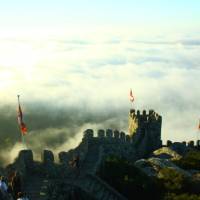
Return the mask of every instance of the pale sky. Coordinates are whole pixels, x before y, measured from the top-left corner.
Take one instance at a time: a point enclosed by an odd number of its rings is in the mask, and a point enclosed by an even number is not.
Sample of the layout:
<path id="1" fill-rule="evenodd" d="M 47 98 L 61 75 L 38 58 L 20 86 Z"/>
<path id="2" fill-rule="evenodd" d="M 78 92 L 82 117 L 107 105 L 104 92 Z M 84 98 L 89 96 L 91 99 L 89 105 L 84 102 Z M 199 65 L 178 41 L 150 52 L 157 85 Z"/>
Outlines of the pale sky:
<path id="1" fill-rule="evenodd" d="M 40 133 L 48 137 L 48 130 L 57 133 L 61 130 L 66 133 L 69 126 L 74 135 L 78 129 L 73 129 L 74 125 L 65 124 L 64 118 L 62 123 L 56 123 L 52 126 L 52 120 L 60 117 L 60 111 L 65 117 L 73 116 L 79 120 L 74 123 L 88 129 L 87 122 L 93 127 L 105 126 L 105 128 L 116 127 L 127 132 L 127 114 L 131 105 L 128 99 L 129 91 L 131 87 L 136 99 L 134 107 L 141 110 L 153 109 L 163 116 L 162 140 L 170 139 L 176 141 L 197 139 L 197 127 L 200 116 L 199 90 L 200 72 L 200 11 L 200 1 L 195 0 L 191 1 L 181 0 L 168 1 L 164 0 L 121 0 L 117 1 L 105 0 L 75 0 L 71 1 L 65 0 L 8 0 L 4 1 L 0 0 L 0 101 L 1 105 L 0 122 L 9 125 L 0 128 L 0 135 L 8 140 L 10 135 L 18 133 L 17 124 L 15 128 L 16 94 L 21 93 L 25 119 L 31 135 L 35 138 Z M 36 115 L 43 109 L 50 110 L 46 113 L 52 117 L 43 126 L 38 125 L 46 115 Z M 34 105 L 40 110 L 33 109 Z M 87 117 L 83 115 L 87 112 Z"/>
<path id="2" fill-rule="evenodd" d="M 151 1 L 147 0 L 127 0 L 123 1 L 121 0 L 117 1 L 111 0 L 96 0 L 92 1 L 88 0 L 41 0 L 17 0 L 19 1 L 11 0 L 4 1 L 0 1 L 1 6 L 0 11 L 1 21 L 1 25 L 10 26 L 53 26 L 58 25 L 65 26 L 69 23 L 76 24 L 104 25 L 122 24 L 132 25 L 140 23 L 143 25 L 148 22 L 155 23 L 158 25 L 167 25 L 167 23 L 174 25 L 189 27 L 191 26 L 196 27 L 199 23 L 200 16 L 199 12 L 200 2 L 195 0 L 190 1 L 186 0 L 177 0 L 173 1 L 163 0 L 155 0 Z"/>

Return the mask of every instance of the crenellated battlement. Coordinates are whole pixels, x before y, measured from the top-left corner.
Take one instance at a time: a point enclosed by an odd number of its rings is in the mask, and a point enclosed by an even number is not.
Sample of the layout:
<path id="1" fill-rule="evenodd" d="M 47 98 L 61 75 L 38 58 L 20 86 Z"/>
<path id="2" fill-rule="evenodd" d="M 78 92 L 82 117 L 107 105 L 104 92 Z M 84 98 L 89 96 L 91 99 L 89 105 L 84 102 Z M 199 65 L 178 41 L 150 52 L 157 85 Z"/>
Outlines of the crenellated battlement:
<path id="1" fill-rule="evenodd" d="M 67 151 L 62 151 L 56 155 L 50 150 L 45 149 L 41 154 L 41 159 L 36 161 L 35 162 L 32 150 L 24 150 L 20 151 L 15 163 L 17 169 L 24 172 L 22 173 L 26 175 L 26 170 L 31 171 L 34 169 L 39 169 L 52 176 L 52 173 L 57 169 L 64 167 L 70 167 L 70 163 L 74 158 L 78 156 L 81 163 L 85 163 L 87 159 L 87 155 L 91 154 L 99 159 L 98 164 L 103 157 L 105 151 L 107 155 L 115 153 L 124 157 L 131 158 L 131 156 L 134 156 L 134 153 L 131 153 L 133 148 L 131 139 L 129 135 L 127 135 L 122 131 L 114 130 L 110 129 L 104 130 L 102 129 L 95 131 L 91 129 L 88 129 L 83 132 L 83 137 L 81 143 L 74 149 Z M 55 157 L 58 157 L 58 161 L 55 161 Z"/>
<path id="2" fill-rule="evenodd" d="M 133 118 L 131 119 L 135 119 L 135 118 L 139 120 L 141 122 L 146 123 L 150 123 L 154 122 L 161 123 L 162 119 L 162 118 L 159 114 L 154 111 L 155 110 L 150 109 L 148 113 L 147 114 L 146 110 L 143 110 L 141 113 L 140 110 L 131 109 L 129 113 L 129 117 Z"/>
<path id="3" fill-rule="evenodd" d="M 139 132 L 133 137 L 127 135 L 122 131 L 114 130 L 110 129 L 104 130 L 102 129 L 95 131 L 91 129 L 88 129 L 83 132 L 83 138 L 80 144 L 75 148 L 68 151 L 62 151 L 57 155 L 53 153 L 53 151 L 45 149 L 41 154 L 41 160 L 35 162 L 32 150 L 24 150 L 20 151 L 18 156 L 13 164 L 13 168 L 19 171 L 25 176 L 30 173 L 36 173 L 40 172 L 40 176 L 56 177 L 56 174 L 62 173 L 62 176 L 68 176 L 68 174 L 72 168 L 71 164 L 75 158 L 79 157 L 79 163 L 82 167 L 83 171 L 87 172 L 89 170 L 90 173 L 96 172 L 101 165 L 102 161 L 109 155 L 116 155 L 120 157 L 125 158 L 128 160 L 134 161 L 138 159 L 143 158 L 162 146 L 158 137 L 156 138 L 155 133 L 151 131 L 147 132 L 143 135 Z M 200 141 L 199 139 L 195 145 L 195 141 L 183 142 L 173 142 L 168 140 L 166 146 L 167 146 L 183 154 L 190 149 L 200 149 Z M 55 157 L 58 157 L 58 161 L 55 161 Z M 63 174 L 63 168 L 66 172 L 66 174 Z"/>
<path id="4" fill-rule="evenodd" d="M 84 133 L 83 140 L 90 140 L 94 139 L 96 141 L 105 141 L 103 142 L 109 141 L 109 142 L 111 141 L 116 142 L 114 141 L 123 142 L 131 142 L 131 139 L 129 135 L 127 135 L 122 131 L 115 130 L 109 129 L 106 130 L 100 129 L 96 132 L 93 131 L 95 130 L 89 129 L 85 130 Z"/>
<path id="5" fill-rule="evenodd" d="M 63 166 L 67 167 L 74 158 L 78 156 L 80 160 L 80 163 L 84 163 L 88 155 L 91 155 L 95 157 L 98 155 L 99 164 L 101 159 L 103 159 L 104 155 L 111 155 L 115 154 L 124 158 L 132 160 L 143 157 L 150 154 L 154 150 L 162 146 L 161 137 L 161 126 L 162 120 L 161 116 L 156 113 L 150 109 L 148 115 L 145 110 L 140 113 L 141 111 L 132 109 L 129 114 L 129 132 L 132 134 L 127 134 L 123 131 L 108 129 L 100 129 L 96 131 L 92 129 L 88 129 L 83 132 L 83 137 L 81 143 L 74 149 L 69 150 L 68 152 L 62 151 L 58 155 L 59 162 L 55 163 L 54 155 L 52 151 L 48 150 L 44 150 L 41 155 L 41 161 L 37 162 L 33 160 L 33 152 L 30 150 L 25 150 L 20 152 L 16 162 L 17 166 L 19 164 L 22 170 L 24 165 L 26 170 L 33 168 L 41 167 L 45 169 L 46 173 L 48 173 L 49 169 L 53 169 L 59 166 Z M 39 165 L 34 164 L 39 163 Z M 52 172 L 55 170 L 51 170 Z"/>
<path id="6" fill-rule="evenodd" d="M 129 142 L 131 139 L 129 135 L 125 135 L 125 133 L 117 131 L 117 130 L 114 131 L 115 135 L 113 134 L 111 138 L 109 134 L 106 135 L 106 132 L 111 134 L 111 128 L 106 131 L 105 131 L 101 129 L 97 131 L 98 136 L 94 138 L 94 136 L 90 134 L 93 133 L 93 129 L 88 129 L 84 131 L 84 137 L 88 138 L 103 139 L 101 138 L 107 139 L 111 139 L 109 138 L 116 139 L 122 139 L 118 141 L 125 142 Z M 25 166 L 33 166 L 34 161 L 33 156 L 34 158 L 32 150 L 24 150 L 20 151 L 18 156 L 16 160 L 19 164 L 20 163 L 24 162 Z M 200 148 L 200 140 L 195 141 L 191 141 L 185 142 L 186 141 L 180 142 L 173 142 L 169 140 L 168 139 L 165 146 L 170 147 L 183 148 Z M 53 151 L 44 149 L 41 155 L 41 159 L 39 162 L 44 165 L 49 165 L 57 163 L 54 158 L 56 156 Z M 58 154 L 58 159 L 59 157 L 58 163 L 62 164 L 67 162 L 73 157 L 69 155 L 71 154 L 75 154 L 74 155 L 81 152 L 81 143 L 77 149 L 73 151 L 71 150 L 67 152 L 63 151 L 59 153 Z M 104 133 L 104 137 L 103 135 L 102 133 Z"/>
<path id="7" fill-rule="evenodd" d="M 22 150 L 20 151 L 16 160 L 16 162 L 20 163 L 23 162 L 27 166 L 32 166 L 34 162 L 38 162 L 34 160 L 33 152 L 34 151 L 26 149 L 28 150 Z M 54 153 L 50 150 L 46 150 L 45 148 L 41 154 L 41 160 L 39 162 L 43 164 L 46 165 L 50 164 L 55 162 L 54 157 Z"/>
<path id="8" fill-rule="evenodd" d="M 180 142 L 172 142 L 171 140 L 167 140 L 166 145 L 168 147 L 173 147 L 174 146 L 179 147 L 183 147 L 188 148 L 186 147 L 191 148 L 198 148 L 199 150 L 200 146 L 200 140 L 197 140 L 196 142 L 192 140 L 187 142 L 186 141 Z"/>
<path id="9" fill-rule="evenodd" d="M 132 137 L 137 133 L 139 133 L 145 135 L 147 132 L 149 135 L 153 135 L 157 137 L 161 138 L 161 131 L 162 121 L 162 117 L 153 110 L 149 110 L 148 115 L 145 109 L 144 111 L 143 109 L 142 114 L 139 110 L 135 111 L 134 109 L 131 109 L 129 113 L 129 133 Z"/>
<path id="10" fill-rule="evenodd" d="M 173 142 L 168 140 L 166 145 L 162 146 L 161 135 L 162 117 L 153 110 L 149 110 L 147 114 L 146 109 L 141 112 L 138 110 L 131 109 L 129 113 L 129 134 L 127 134 L 123 131 L 108 129 L 100 129 L 98 130 L 88 129 L 83 132 L 83 136 L 80 144 L 76 147 L 67 151 L 64 150 L 56 155 L 53 151 L 46 149 L 41 153 L 41 160 L 34 160 L 33 151 L 31 150 L 23 150 L 19 152 L 18 156 L 13 163 L 8 166 L 8 171 L 18 171 L 21 176 L 22 182 L 26 182 L 28 177 L 38 177 L 39 180 L 57 180 L 62 177 L 69 186 L 77 186 L 79 188 L 86 186 L 91 188 L 91 183 L 87 184 L 88 178 L 84 184 L 83 180 L 89 176 L 90 178 L 97 174 L 103 165 L 106 159 L 115 156 L 133 162 L 143 158 L 148 158 L 151 156 L 158 156 L 153 154 L 155 150 L 172 150 L 181 155 L 185 155 L 189 151 L 195 149 L 200 150 L 200 141 L 199 139 L 195 145 L 195 141 L 183 142 Z M 110 192 L 105 195 L 98 196 L 98 198 L 102 196 L 111 199 L 124 199 L 115 195 L 113 196 L 113 192 Z M 94 188 L 96 189 L 101 180 L 95 179 Z M 104 193 L 106 191 L 106 187 L 102 187 L 102 182 L 101 187 Z M 159 156 L 163 156 L 166 153 L 163 153 Z M 30 186 L 32 183 L 30 180 L 29 182 Z M 111 191 L 110 187 L 108 191 Z"/>

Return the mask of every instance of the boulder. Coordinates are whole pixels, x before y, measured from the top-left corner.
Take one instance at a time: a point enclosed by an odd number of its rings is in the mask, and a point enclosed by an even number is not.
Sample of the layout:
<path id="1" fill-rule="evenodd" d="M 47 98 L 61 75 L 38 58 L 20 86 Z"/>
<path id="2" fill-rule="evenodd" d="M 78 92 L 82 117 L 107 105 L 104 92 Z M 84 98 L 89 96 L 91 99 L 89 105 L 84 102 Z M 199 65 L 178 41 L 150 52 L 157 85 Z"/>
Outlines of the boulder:
<path id="1" fill-rule="evenodd" d="M 49 164 L 53 164 L 54 162 L 54 156 L 52 152 L 53 151 L 45 150 L 44 150 L 42 155 L 41 156 L 42 162 L 47 165 Z"/>
<path id="2" fill-rule="evenodd" d="M 175 151 L 168 147 L 163 147 L 159 149 L 158 149 L 153 152 L 153 156 L 158 157 L 156 158 L 167 159 L 174 160 L 178 160 L 182 158 L 182 156 Z"/>
<path id="3" fill-rule="evenodd" d="M 147 175 L 153 177 L 151 176 L 156 176 L 157 174 L 156 170 L 152 167 L 150 163 L 145 159 L 141 159 L 135 162 L 135 166 L 145 173 Z"/>
<path id="4" fill-rule="evenodd" d="M 189 171 L 184 170 L 177 166 L 171 161 L 167 159 L 163 159 L 152 157 L 153 158 L 146 159 L 142 159 L 135 162 L 135 166 L 142 170 L 146 175 L 150 176 L 154 176 L 159 178 L 160 174 L 159 173 L 160 170 L 164 168 L 171 168 L 177 171 L 187 177 L 191 177 L 191 173 L 187 172 Z"/>
<path id="5" fill-rule="evenodd" d="M 166 159 L 153 158 L 149 158 L 148 160 L 153 167 L 157 169 L 158 169 L 158 173 L 160 169 L 167 168 L 172 168 L 180 173 L 181 173 L 188 177 L 191 177 L 191 174 L 187 171 L 182 169 L 176 165 L 171 161 Z"/>

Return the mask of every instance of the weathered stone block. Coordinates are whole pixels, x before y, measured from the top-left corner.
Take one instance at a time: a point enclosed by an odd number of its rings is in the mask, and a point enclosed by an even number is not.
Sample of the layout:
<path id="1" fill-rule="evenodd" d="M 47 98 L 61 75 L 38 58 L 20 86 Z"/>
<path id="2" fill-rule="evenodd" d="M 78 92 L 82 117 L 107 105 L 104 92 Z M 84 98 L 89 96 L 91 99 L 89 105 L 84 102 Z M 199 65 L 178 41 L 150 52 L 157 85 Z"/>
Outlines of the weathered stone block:
<path id="1" fill-rule="evenodd" d="M 189 141 L 188 143 L 188 147 L 192 147 L 193 149 L 194 145 L 194 141 Z"/>
<path id="2" fill-rule="evenodd" d="M 143 110 L 143 116 L 146 116 L 146 110 Z"/>
<path id="3" fill-rule="evenodd" d="M 126 135 L 126 142 L 130 142 L 131 140 L 130 135 Z"/>
<path id="4" fill-rule="evenodd" d="M 118 139 L 120 134 L 118 130 L 114 130 L 114 138 Z"/>
<path id="5" fill-rule="evenodd" d="M 84 137 L 87 138 L 93 138 L 94 137 L 94 133 L 92 129 L 88 129 L 84 131 Z"/>
<path id="6" fill-rule="evenodd" d="M 113 134 L 113 131 L 111 129 L 107 129 L 106 132 L 106 137 L 111 138 L 112 138 Z"/>
<path id="7" fill-rule="evenodd" d="M 42 162 L 45 164 L 49 164 L 54 163 L 54 156 L 52 152 L 48 150 L 44 150 L 42 156 L 41 155 L 42 159 Z"/>
<path id="8" fill-rule="evenodd" d="M 130 114 L 135 114 L 135 109 L 130 109 Z"/>
<path id="9" fill-rule="evenodd" d="M 169 147 L 172 145 L 172 141 L 168 140 L 167 139 L 167 143 L 166 146 Z"/>
<path id="10" fill-rule="evenodd" d="M 66 152 L 60 152 L 58 155 L 60 163 L 67 164 L 69 160 L 68 153 Z"/>
<path id="11" fill-rule="evenodd" d="M 103 129 L 99 129 L 101 130 L 98 130 L 98 137 L 100 138 L 104 138 L 105 136 L 105 131 Z"/>
<path id="12" fill-rule="evenodd" d="M 33 161 L 33 154 L 31 150 L 21 150 L 19 153 L 18 158 L 19 160 L 24 162 L 26 166 L 28 166 L 32 165 Z"/>
<path id="13" fill-rule="evenodd" d="M 154 114 L 154 110 L 152 109 L 150 109 L 149 112 L 149 116 Z"/>
<path id="14" fill-rule="evenodd" d="M 186 147 L 187 144 L 186 141 L 183 141 L 182 144 Z"/>
<path id="15" fill-rule="evenodd" d="M 120 132 L 120 137 L 121 141 L 125 141 L 125 133 L 124 132 Z"/>

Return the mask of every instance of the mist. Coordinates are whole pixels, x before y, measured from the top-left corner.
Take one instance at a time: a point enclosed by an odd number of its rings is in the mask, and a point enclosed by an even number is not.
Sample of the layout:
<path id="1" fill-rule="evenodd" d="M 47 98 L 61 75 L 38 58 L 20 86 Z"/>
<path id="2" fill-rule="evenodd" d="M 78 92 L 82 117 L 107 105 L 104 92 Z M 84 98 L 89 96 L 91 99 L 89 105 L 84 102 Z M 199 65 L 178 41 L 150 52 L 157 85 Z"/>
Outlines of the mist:
<path id="1" fill-rule="evenodd" d="M 26 40 L 7 38 L 7 40 L 1 40 L 0 52 L 2 56 L 0 60 L 0 90 L 1 94 L 0 101 L 0 155 L 2 164 L 11 163 L 21 148 L 20 144 L 21 138 L 16 118 L 17 94 L 21 94 L 21 104 L 28 133 L 25 138 L 27 147 L 33 150 L 38 160 L 43 149 L 49 149 L 55 152 L 66 151 L 80 143 L 84 129 L 91 128 L 96 130 L 109 128 L 121 130 L 127 132 L 128 126 L 128 110 L 133 107 L 139 111 L 153 109 L 163 117 L 162 132 L 162 139 L 164 143 L 169 139 L 173 141 L 188 141 L 197 139 L 197 129 L 199 118 L 200 99 L 199 86 L 200 76 L 199 39 L 194 35 L 188 36 L 166 36 L 139 38 L 131 35 L 132 32 L 124 36 L 112 34 L 94 37 L 77 38 L 61 37 L 33 38 L 26 38 Z M 130 88 L 132 88 L 135 99 L 134 105 L 131 105 L 128 97 Z"/>
<path id="2" fill-rule="evenodd" d="M 121 130 L 126 131 L 128 125 L 126 123 L 128 117 L 127 113 L 124 113 L 124 120 L 120 110 L 111 111 L 111 110 L 95 112 L 84 108 L 64 108 L 51 105 L 43 105 L 33 106 L 29 105 L 29 108 L 26 109 L 25 118 L 25 122 L 28 128 L 28 132 L 25 138 L 26 147 L 33 150 L 34 154 L 34 158 L 38 160 L 41 158 L 41 154 L 44 149 L 48 149 L 53 151 L 55 155 L 62 151 L 67 151 L 72 148 L 76 147 L 81 141 L 83 136 L 83 132 L 88 128 L 93 128 L 96 133 L 98 129 L 105 129 L 109 128 Z M 16 111 L 15 107 L 10 106 L 5 106 L 0 109 L 1 115 L 0 121 L 1 123 L 1 127 L 0 131 L 1 135 L 0 148 L 0 155 L 1 165 L 5 165 L 12 162 L 17 156 L 20 150 L 25 149 L 21 141 L 21 134 L 17 123 L 16 116 Z"/>

